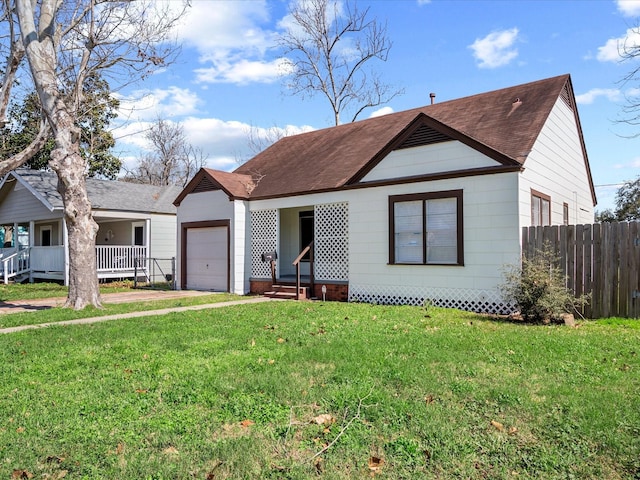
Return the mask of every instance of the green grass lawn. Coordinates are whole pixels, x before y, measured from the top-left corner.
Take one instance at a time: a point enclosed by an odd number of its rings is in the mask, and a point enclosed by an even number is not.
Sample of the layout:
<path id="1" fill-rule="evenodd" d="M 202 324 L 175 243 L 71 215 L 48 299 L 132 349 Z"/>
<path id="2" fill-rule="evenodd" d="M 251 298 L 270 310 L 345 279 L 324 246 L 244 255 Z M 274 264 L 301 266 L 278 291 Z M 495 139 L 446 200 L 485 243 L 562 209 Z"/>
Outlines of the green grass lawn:
<path id="1" fill-rule="evenodd" d="M 145 311 L 176 307 L 208 304 L 241 299 L 237 295 L 222 293 L 214 293 L 207 295 L 148 301 L 138 301 L 133 303 L 117 304 L 103 303 L 103 308 L 98 309 L 91 307 L 76 311 L 61 307 L 0 315 L 0 329 L 24 325 L 33 325 L 51 322 L 120 314 L 130 312 Z M 19 300 L 28 300 L 58 297 L 65 297 L 67 293 L 67 287 L 52 283 L 36 283 L 32 284 L 18 284 L 0 285 L 0 301 L 9 302 Z M 119 293 L 132 291 L 132 282 L 119 282 L 101 285 L 101 293 Z"/>
<path id="2" fill-rule="evenodd" d="M 68 292 L 68 288 L 58 283 L 39 282 L 31 284 L 0 284 L 0 301 L 6 302 L 18 300 L 27 300 L 57 297 L 66 297 Z M 124 282 L 116 282 L 104 284 L 100 286 L 101 293 L 115 293 L 129 291 L 133 288 L 133 282 L 126 281 Z"/>
<path id="3" fill-rule="evenodd" d="M 336 303 L 272 302 L 71 327 L 55 327 L 0 336 L 0 478 L 135 479 L 355 479 L 375 477 L 389 479 L 510 478 L 640 479 L 640 329 L 634 320 L 584 323 L 577 328 L 512 324 L 451 310 Z"/>

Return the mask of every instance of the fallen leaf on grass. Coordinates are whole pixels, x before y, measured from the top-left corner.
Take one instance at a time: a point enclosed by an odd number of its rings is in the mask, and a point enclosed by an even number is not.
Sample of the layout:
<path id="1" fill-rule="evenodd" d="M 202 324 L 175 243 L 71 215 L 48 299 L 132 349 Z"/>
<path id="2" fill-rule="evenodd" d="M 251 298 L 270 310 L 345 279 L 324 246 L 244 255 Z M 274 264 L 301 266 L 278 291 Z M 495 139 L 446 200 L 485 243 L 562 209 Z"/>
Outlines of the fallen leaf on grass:
<path id="1" fill-rule="evenodd" d="M 136 393 L 140 394 L 144 394 L 148 393 L 148 390 L 146 389 L 136 389 Z"/>
<path id="2" fill-rule="evenodd" d="M 283 338 L 279 338 L 276 340 L 278 341 L 276 342 L 281 344 L 286 342 L 287 341 Z"/>
<path id="3" fill-rule="evenodd" d="M 334 423 L 335 423 L 335 418 L 330 414 L 322 414 L 313 418 L 313 422 L 319 425 L 330 425 Z"/>
<path id="4" fill-rule="evenodd" d="M 494 421 L 492 419 L 491 424 L 496 430 L 497 430 L 501 432 L 504 430 L 504 426 L 500 422 Z"/>
<path id="5" fill-rule="evenodd" d="M 163 454 L 171 455 L 175 455 L 179 454 L 179 452 L 175 447 L 171 446 L 169 446 L 163 450 Z"/>
<path id="6" fill-rule="evenodd" d="M 123 443 L 121 442 L 117 445 L 115 453 L 118 455 L 122 455 L 124 452 L 125 448 Z"/>
<path id="7" fill-rule="evenodd" d="M 314 465 L 316 470 L 316 473 L 319 475 L 323 473 L 324 471 L 324 469 L 321 457 L 317 457 L 314 461 Z"/>
<path id="8" fill-rule="evenodd" d="M 247 428 L 255 424 L 256 423 L 248 419 L 246 419 L 242 421 L 241 420 L 240 424 L 242 427 Z"/>
<path id="9" fill-rule="evenodd" d="M 14 479 L 29 479 L 33 478 L 33 474 L 30 472 L 26 470 L 16 469 L 17 470 L 13 470 L 11 478 Z"/>
<path id="10" fill-rule="evenodd" d="M 512 427 L 508 430 L 508 434 L 511 435 L 516 435 L 514 434 L 518 433 L 518 429 L 516 427 Z"/>
<path id="11" fill-rule="evenodd" d="M 49 463 L 62 463 L 65 459 L 64 457 L 56 456 L 49 456 L 46 458 L 46 462 Z"/>
<path id="12" fill-rule="evenodd" d="M 16 432 L 18 433 L 22 433 L 26 430 L 25 429 L 24 427 L 20 427 L 16 429 Z"/>
<path id="13" fill-rule="evenodd" d="M 430 404 L 434 402 L 434 398 L 433 395 L 429 395 L 425 397 L 425 402 L 426 404 Z"/>
<path id="14" fill-rule="evenodd" d="M 377 457 L 373 456 L 369 458 L 368 462 L 368 466 L 371 471 L 375 473 L 379 472 L 382 468 L 384 464 L 384 459 Z"/>

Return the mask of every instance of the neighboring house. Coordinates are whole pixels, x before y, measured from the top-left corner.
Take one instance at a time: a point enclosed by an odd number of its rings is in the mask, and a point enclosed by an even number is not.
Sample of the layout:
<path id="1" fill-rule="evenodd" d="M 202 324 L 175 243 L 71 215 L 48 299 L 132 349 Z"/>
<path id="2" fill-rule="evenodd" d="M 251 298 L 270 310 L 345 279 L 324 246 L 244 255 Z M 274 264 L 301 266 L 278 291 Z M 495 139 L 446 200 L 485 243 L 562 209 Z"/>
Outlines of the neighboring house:
<path id="1" fill-rule="evenodd" d="M 302 279 L 313 280 L 313 296 L 320 297 L 323 285 L 328 299 L 415 305 L 429 302 L 436 305 L 496 312 L 507 310 L 500 293 L 504 266 L 520 260 L 522 227 L 531 225 L 592 223 L 596 199 L 570 76 L 566 75 L 284 138 L 231 173 L 201 169 L 174 201 L 178 209 L 178 287 L 260 293 L 272 288 L 270 265 L 261 254 L 277 252 L 276 273 L 278 284 L 297 275 L 292 263 L 309 242 L 313 241 L 313 261 L 300 262 Z"/>
<path id="2" fill-rule="evenodd" d="M 117 278 L 132 278 L 135 271 L 143 277 L 147 272 L 147 258 L 173 258 L 176 251 L 176 210 L 172 202 L 182 189 L 178 187 L 162 187 L 88 178 L 87 189 L 92 208 L 93 216 L 99 227 L 96 239 L 98 275 L 100 279 Z M 4 247 L 0 252 L 0 269 L 5 282 L 13 277 L 36 279 L 47 279 L 68 282 L 68 246 L 62 199 L 57 190 L 57 175 L 53 172 L 29 170 L 24 169 L 8 173 L 0 184 L 0 227 L 4 235 Z"/>

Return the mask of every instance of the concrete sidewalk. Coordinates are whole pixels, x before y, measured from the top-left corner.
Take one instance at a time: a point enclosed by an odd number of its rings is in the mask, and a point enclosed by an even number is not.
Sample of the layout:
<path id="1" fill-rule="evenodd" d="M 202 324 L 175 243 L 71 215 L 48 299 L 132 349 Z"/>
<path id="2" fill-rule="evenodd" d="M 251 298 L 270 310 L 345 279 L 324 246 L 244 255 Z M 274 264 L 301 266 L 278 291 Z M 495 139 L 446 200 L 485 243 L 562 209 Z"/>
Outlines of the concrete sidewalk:
<path id="1" fill-rule="evenodd" d="M 69 325 L 88 324 L 120 319 L 162 315 L 175 312 L 188 311 L 193 311 L 209 309 L 221 308 L 234 305 L 260 303 L 275 300 L 267 297 L 253 297 L 245 299 L 208 304 L 169 308 L 154 310 L 132 312 L 128 313 L 78 319 L 32 325 L 26 325 L 0 329 L 0 334 L 5 334 L 18 332 L 26 330 L 37 329 L 53 326 L 62 326 Z"/>

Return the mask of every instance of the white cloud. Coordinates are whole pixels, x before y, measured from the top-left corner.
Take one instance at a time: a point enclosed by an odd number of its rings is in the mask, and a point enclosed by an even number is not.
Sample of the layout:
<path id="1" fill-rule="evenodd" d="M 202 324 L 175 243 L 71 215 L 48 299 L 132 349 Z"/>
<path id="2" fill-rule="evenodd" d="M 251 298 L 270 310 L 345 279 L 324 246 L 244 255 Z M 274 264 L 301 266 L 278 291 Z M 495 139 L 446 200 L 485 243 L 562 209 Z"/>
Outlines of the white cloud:
<path id="1" fill-rule="evenodd" d="M 640 47 L 640 32 L 638 28 L 629 28 L 623 36 L 616 38 L 610 39 L 602 46 L 598 48 L 598 52 L 596 58 L 600 61 L 607 62 L 605 61 L 617 62 L 622 59 L 621 54 L 628 50 L 636 47 Z"/>
<path id="2" fill-rule="evenodd" d="M 172 86 L 165 89 L 143 90 L 134 91 L 126 97 L 120 95 L 116 95 L 120 102 L 119 115 L 120 119 L 154 120 L 158 118 L 169 118 L 190 115 L 197 112 L 197 107 L 200 103 L 199 97 L 188 89 Z"/>
<path id="3" fill-rule="evenodd" d="M 495 68 L 506 65 L 518 56 L 518 50 L 513 46 L 518 39 L 519 30 L 516 27 L 511 29 L 493 32 L 482 38 L 476 39 L 474 43 L 468 47 L 471 48 L 480 68 Z"/>
<path id="4" fill-rule="evenodd" d="M 214 66 L 207 68 L 201 68 L 195 70 L 197 82 L 205 83 L 228 83 L 245 84 L 253 82 L 271 83 L 292 72 L 292 64 L 286 59 L 277 59 L 271 62 L 243 60 L 235 62 L 214 62 Z"/>
<path id="5" fill-rule="evenodd" d="M 389 114 L 394 112 L 393 108 L 389 107 L 390 106 L 386 106 L 372 112 L 369 116 L 369 118 L 372 118 L 381 116 Z"/>
<path id="6" fill-rule="evenodd" d="M 618 169 L 627 169 L 631 168 L 635 169 L 640 168 L 640 157 L 633 158 L 630 162 L 622 164 L 622 163 L 613 165 L 613 168 Z"/>
<path id="7" fill-rule="evenodd" d="M 612 102 L 620 100 L 622 97 L 620 90 L 616 89 L 610 89 L 594 88 L 583 94 L 576 95 L 576 102 L 579 104 L 592 104 L 596 99 L 600 97 L 604 97 L 608 100 Z"/>
<path id="8" fill-rule="evenodd" d="M 244 84 L 253 82 L 266 83 L 274 82 L 284 73 L 288 73 L 285 60 L 274 56 L 272 50 L 276 44 L 274 31 L 264 26 L 270 21 L 270 7 L 266 1 L 214 1 L 194 0 L 178 31 L 178 36 L 185 45 L 193 47 L 198 51 L 200 63 L 205 66 L 196 70 L 197 81 L 203 83 L 239 83 Z"/>
<path id="9" fill-rule="evenodd" d="M 640 15 L 640 0 L 617 0 L 617 5 L 618 9 L 624 16 L 633 17 Z"/>

